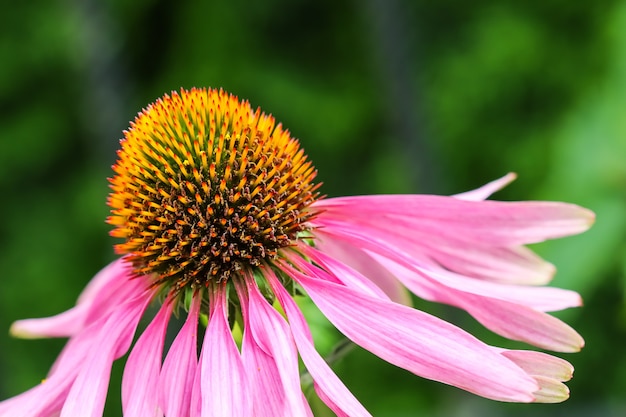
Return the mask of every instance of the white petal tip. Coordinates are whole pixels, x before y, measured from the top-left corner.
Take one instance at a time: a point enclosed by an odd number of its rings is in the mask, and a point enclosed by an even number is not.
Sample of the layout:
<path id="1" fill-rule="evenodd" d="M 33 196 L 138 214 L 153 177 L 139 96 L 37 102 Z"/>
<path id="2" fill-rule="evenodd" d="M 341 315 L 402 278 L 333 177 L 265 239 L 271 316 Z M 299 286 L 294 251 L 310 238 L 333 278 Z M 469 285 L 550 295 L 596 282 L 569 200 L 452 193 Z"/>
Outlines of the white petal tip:
<path id="1" fill-rule="evenodd" d="M 9 334 L 13 337 L 23 339 L 35 339 L 43 337 L 28 330 L 28 326 L 25 326 L 22 321 L 15 321 L 11 326 L 9 330 Z"/>
<path id="2" fill-rule="evenodd" d="M 556 379 L 538 376 L 534 378 L 539 382 L 540 389 L 533 393 L 534 398 L 534 402 L 541 403 L 559 403 L 568 399 L 570 394 L 568 387 Z"/>

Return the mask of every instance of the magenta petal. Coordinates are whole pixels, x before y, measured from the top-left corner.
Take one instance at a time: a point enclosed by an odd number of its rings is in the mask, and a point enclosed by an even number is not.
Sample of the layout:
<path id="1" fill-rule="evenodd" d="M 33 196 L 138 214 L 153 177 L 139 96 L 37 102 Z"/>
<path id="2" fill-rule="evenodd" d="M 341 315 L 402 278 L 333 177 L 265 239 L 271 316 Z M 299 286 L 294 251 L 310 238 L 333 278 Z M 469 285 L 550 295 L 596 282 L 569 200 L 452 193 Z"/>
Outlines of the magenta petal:
<path id="1" fill-rule="evenodd" d="M 246 376 L 240 354 L 234 341 L 227 321 L 226 290 L 225 286 L 213 290 L 210 298 L 211 312 L 204 340 L 203 353 L 200 363 L 201 376 L 200 376 L 202 399 L 202 417 L 226 416 L 235 417 L 251 417 L 252 406 Z"/>
<path id="2" fill-rule="evenodd" d="M 164 341 L 172 307 L 170 303 L 166 301 L 157 314 L 139 338 L 132 350 L 126 363 L 122 383 L 122 406 L 124 417 L 139 417 L 162 416 L 164 412 L 157 406 L 157 392 L 154 388 L 158 382 Z"/>
<path id="3" fill-rule="evenodd" d="M 267 354 L 271 355 L 276 364 L 280 379 L 274 382 L 281 385 L 285 396 L 285 404 L 291 416 L 306 416 L 306 410 L 302 402 L 302 394 L 300 386 L 300 378 L 298 366 L 298 353 L 287 323 L 274 308 L 270 306 L 260 293 L 254 281 L 249 281 L 247 286 L 249 298 L 249 317 L 250 329 L 255 341 Z"/>
<path id="4" fill-rule="evenodd" d="M 244 368 L 247 370 L 252 393 L 253 393 L 254 415 L 265 416 L 280 416 L 289 414 L 289 408 L 286 401 L 286 396 L 282 385 L 281 376 L 274 358 L 260 347 L 253 337 L 250 326 L 249 299 L 245 284 L 234 281 L 241 301 L 244 328 L 241 352 Z"/>
<path id="5" fill-rule="evenodd" d="M 254 410 L 254 415 L 265 416 L 272 416 L 287 415 L 289 409 L 286 404 L 284 391 L 282 386 L 280 374 L 275 361 L 273 357 L 264 352 L 255 342 L 249 331 L 244 331 L 242 343 L 242 360 L 244 366 L 247 370 L 253 394 Z"/>
<path id="6" fill-rule="evenodd" d="M 371 280 L 353 268 L 334 259 L 323 252 L 301 244 L 301 249 L 303 253 L 317 263 L 324 267 L 324 270 L 316 269 L 316 273 L 324 274 L 324 279 L 357 289 L 371 295 L 385 299 L 389 299 L 389 296 L 378 286 Z M 298 257 L 293 257 L 292 261 L 303 269 L 311 271 L 315 268 Z M 331 273 L 330 275 L 326 271 Z"/>
<path id="7" fill-rule="evenodd" d="M 347 415 L 353 417 L 364 417 L 371 416 L 341 381 L 315 349 L 307 323 L 296 304 L 274 275 L 269 271 L 267 275 L 267 279 L 276 295 L 288 318 L 292 333 L 302 360 L 315 382 L 315 387 L 323 401 L 338 415 Z"/>
<path id="8" fill-rule="evenodd" d="M 532 394 L 537 388 L 537 384 L 512 362 L 494 352 L 492 348 L 460 329 L 444 321 L 417 310 L 363 294 L 342 286 L 306 276 L 292 269 L 290 274 L 302 285 L 318 307 L 339 330 L 356 343 L 391 363 L 424 377 L 452 385 L 491 399 L 524 402 L 532 401 Z"/>
<path id="9" fill-rule="evenodd" d="M 150 299 L 149 297 L 137 298 L 122 305 L 111 314 L 93 341 L 94 351 L 89 353 L 86 357 L 64 403 L 60 417 L 94 417 L 102 415 L 104 407 L 112 363 L 119 353 L 128 349 L 138 322 Z"/>
<path id="10" fill-rule="evenodd" d="M 191 307 L 186 320 L 172 344 L 165 359 L 159 378 L 158 391 L 161 408 L 166 416 L 188 417 L 190 413 L 191 396 L 198 362 L 197 357 L 197 338 L 198 318 L 201 301 L 201 296 L 197 293 L 192 299 Z"/>

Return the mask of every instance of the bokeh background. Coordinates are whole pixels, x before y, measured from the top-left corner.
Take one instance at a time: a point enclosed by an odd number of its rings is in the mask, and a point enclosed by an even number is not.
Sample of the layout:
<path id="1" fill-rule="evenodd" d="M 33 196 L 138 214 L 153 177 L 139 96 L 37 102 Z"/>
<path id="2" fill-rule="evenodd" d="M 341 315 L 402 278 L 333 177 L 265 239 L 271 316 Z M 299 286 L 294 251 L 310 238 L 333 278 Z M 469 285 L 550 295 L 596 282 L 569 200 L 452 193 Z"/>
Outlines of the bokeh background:
<path id="1" fill-rule="evenodd" d="M 500 404 L 404 372 L 357 348 L 333 366 L 348 386 L 375 416 L 626 416 L 626 311 L 624 302 L 626 207 L 626 1 L 539 0 L 519 1 L 336 0 L 200 1 L 159 2 L 152 0 L 35 0 L 3 3 L 0 14 L 0 330 L 0 399 L 18 394 L 41 381 L 65 340 L 16 341 L 6 334 L 11 322 L 20 318 L 53 315 L 70 307 L 90 277 L 115 257 L 106 223 L 107 179 L 122 132 L 140 109 L 167 91 L 196 86 L 223 87 L 272 113 L 297 136 L 318 168 L 325 194 L 422 193 L 449 194 L 471 189 L 514 170 L 520 179 L 495 196 L 500 199 L 542 199 L 568 201 L 586 206 L 597 212 L 597 224 L 587 234 L 536 246 L 536 250 L 560 268 L 553 284 L 582 292 L 585 308 L 558 313 L 584 335 L 588 344 L 581 353 L 566 356 L 576 367 L 571 400 L 559 405 Z M 512 345 L 484 330 L 461 312 L 416 301 L 417 306 L 459 324 L 493 344 Z M 123 366 L 116 364 L 105 416 L 120 416 L 119 381 Z M 321 350 L 328 349 L 340 336 L 321 320 L 316 330 Z M 332 415 L 314 399 L 316 416 Z"/>

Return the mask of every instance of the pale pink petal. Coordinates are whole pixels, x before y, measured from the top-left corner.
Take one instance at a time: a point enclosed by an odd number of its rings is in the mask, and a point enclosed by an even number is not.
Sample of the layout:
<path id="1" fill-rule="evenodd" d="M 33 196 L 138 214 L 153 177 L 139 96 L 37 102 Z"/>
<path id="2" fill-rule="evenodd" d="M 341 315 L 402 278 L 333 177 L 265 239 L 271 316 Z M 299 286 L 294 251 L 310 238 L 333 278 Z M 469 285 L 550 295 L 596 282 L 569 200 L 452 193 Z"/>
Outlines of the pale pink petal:
<path id="1" fill-rule="evenodd" d="M 573 291 L 550 287 L 539 287 L 501 284 L 477 280 L 443 270 L 427 269 L 410 264 L 411 259 L 406 255 L 395 250 L 393 259 L 371 252 L 372 257 L 376 259 L 399 279 L 405 285 L 419 294 L 419 289 L 429 284 L 423 281 L 430 281 L 429 293 L 438 295 L 431 295 L 428 300 L 447 303 L 451 293 L 465 293 L 483 297 L 494 298 L 529 307 L 541 311 L 558 311 L 568 308 L 581 306 L 582 302 L 580 295 Z M 432 289 L 432 284 L 440 288 Z M 402 262 L 405 266 L 398 264 Z"/>
<path id="2" fill-rule="evenodd" d="M 80 296 L 76 306 L 60 314 L 50 317 L 15 321 L 11 327 L 10 331 L 13 336 L 23 338 L 58 337 L 69 337 L 77 333 L 96 318 L 107 315 L 109 311 L 117 305 L 119 299 L 132 298 L 132 294 L 143 284 L 141 279 L 131 283 L 131 272 L 126 261 L 122 258 L 113 262 L 99 272 L 90 282 Z"/>
<path id="3" fill-rule="evenodd" d="M 55 373 L 50 375 L 38 385 L 16 396 L 0 402 L 0 417 L 6 417 L 22 416 L 43 417 L 48 416 L 52 413 L 60 411 L 71 387 L 80 369 L 86 354 L 93 346 L 93 340 L 100 329 L 94 326 L 68 341 L 63 350 L 64 354 L 60 359 L 58 368 Z M 106 322 L 106 318 L 101 321 Z"/>
<path id="4" fill-rule="evenodd" d="M 323 313 L 339 330 L 356 343 L 387 361 L 421 376 L 458 387 L 488 398 L 504 401 L 528 402 L 533 400 L 532 393 L 538 388 L 536 383 L 512 362 L 492 351 L 490 347 L 458 328 L 444 321 L 417 310 L 367 295 L 333 283 L 306 276 L 284 265 L 294 279 L 300 283 Z"/>
<path id="5" fill-rule="evenodd" d="M 504 176 L 500 178 L 490 182 L 479 188 L 474 190 L 454 195 L 452 197 L 465 200 L 479 201 L 484 200 L 491 196 L 494 193 L 500 190 L 505 187 L 517 178 L 517 175 L 514 173 L 509 173 Z"/>
<path id="6" fill-rule="evenodd" d="M 161 307 L 157 314 L 136 342 L 127 360 L 122 381 L 122 406 L 124 417 L 140 417 L 163 416 L 163 412 L 158 406 L 156 385 L 158 384 L 164 341 L 168 323 L 172 312 L 172 304 L 167 300 Z"/>
<path id="7" fill-rule="evenodd" d="M 525 306 L 491 298 L 481 297 L 465 294 L 459 304 L 463 308 L 487 328 L 499 334 L 512 340 L 522 341 L 544 349 L 561 352 L 578 352 L 584 345 L 584 340 L 575 330 L 560 320 L 545 313 L 529 308 Z"/>
<path id="8" fill-rule="evenodd" d="M 522 350 L 508 350 L 502 349 L 501 354 L 514 362 L 529 374 L 537 376 L 542 376 L 564 382 L 568 381 L 572 378 L 574 370 L 573 366 L 565 360 L 542 352 Z"/>
<path id="9" fill-rule="evenodd" d="M 197 357 L 197 333 L 199 312 L 202 298 L 200 294 L 195 294 L 192 299 L 190 309 L 186 320 L 172 344 L 165 359 L 159 378 L 158 390 L 160 406 L 166 416 L 188 417 L 190 413 L 191 396 L 198 362 Z"/>
<path id="10" fill-rule="evenodd" d="M 446 269 L 474 278 L 496 282 L 513 284 L 534 285 L 543 285 L 549 283 L 556 271 L 555 267 L 550 263 L 542 259 L 530 250 L 523 246 L 511 247 L 501 247 L 485 246 L 478 242 L 474 245 L 452 245 L 447 242 L 438 242 L 432 238 L 421 241 L 422 250 L 427 251 L 431 258 Z"/>
<path id="11" fill-rule="evenodd" d="M 567 307 L 568 298 L 578 301 L 576 292 L 571 297 L 567 291 L 550 288 L 502 286 L 496 284 L 470 280 L 461 276 L 453 276 L 448 273 L 426 270 L 416 267 L 411 270 L 377 254 L 372 254 L 380 263 L 386 267 L 412 291 L 426 299 L 455 306 L 464 309 L 486 327 L 493 331 L 510 339 L 523 341 L 543 348 L 557 351 L 570 352 L 578 351 L 584 344 L 583 339 L 572 328 L 561 321 L 534 308 L 535 306 L 544 307 Z M 411 260 L 401 258 L 398 251 L 393 255 L 401 262 L 407 263 Z M 485 286 L 493 286 L 490 293 Z M 536 299 L 531 298 L 534 292 Z"/>
<path id="12" fill-rule="evenodd" d="M 580 306 L 582 301 L 579 295 L 575 292 L 556 288 L 512 285 L 507 285 L 468 278 L 461 275 L 450 273 L 434 266 L 424 268 L 409 254 L 404 252 L 402 248 L 396 247 L 375 233 L 364 236 L 354 231 L 349 234 L 340 233 L 335 236 L 364 250 L 378 262 L 387 269 L 406 286 L 419 296 L 432 301 L 443 302 L 449 302 L 449 295 L 444 291 L 432 288 L 433 284 L 423 281 L 431 281 L 438 285 L 442 284 L 454 291 L 461 291 L 483 296 L 493 297 L 525 305 L 543 311 L 555 311 L 571 307 Z M 326 234 L 336 232 L 327 229 Z"/>
<path id="13" fill-rule="evenodd" d="M 547 349 L 565 352 L 572 352 L 580 350 L 584 344 L 583 339 L 572 328 L 561 321 L 534 308 L 539 307 L 569 307 L 569 301 L 576 304 L 579 300 L 578 294 L 552 288 L 501 286 L 497 284 L 476 281 L 442 272 L 436 272 L 415 267 L 412 271 L 382 256 L 372 254 L 380 263 L 386 267 L 411 290 L 426 299 L 452 305 L 464 309 L 485 326 L 491 330 L 510 339 L 523 341 Z M 395 252 L 396 259 L 408 263 L 410 260 L 400 258 L 400 254 Z M 487 291 L 487 286 L 492 286 L 491 291 Z"/>
<path id="14" fill-rule="evenodd" d="M 549 282 L 554 273 L 554 267 L 524 247 L 518 246 L 507 247 L 487 245 L 483 242 L 463 242 L 452 236 L 445 236 L 430 232 L 424 232 L 414 228 L 409 235 L 403 229 L 394 234 L 393 226 L 386 227 L 384 220 L 381 226 L 373 224 L 362 225 L 338 222 L 316 231 L 316 235 L 327 236 L 340 240 L 357 247 L 365 247 L 361 242 L 376 239 L 380 244 L 402 249 L 405 253 L 410 253 L 414 261 L 422 266 L 438 266 L 479 279 L 507 283 L 518 283 L 526 285 L 535 285 Z"/>
<path id="15" fill-rule="evenodd" d="M 203 344 L 204 354 L 200 362 L 202 403 L 202 417 L 226 416 L 235 417 L 251 417 L 252 404 L 249 400 L 250 396 L 245 372 L 240 354 L 234 341 L 227 320 L 226 289 L 224 285 L 218 289 L 214 289 L 210 297 L 211 309 L 210 317 Z"/>
<path id="16" fill-rule="evenodd" d="M 61 413 L 61 417 L 89 417 L 102 416 L 112 364 L 119 353 L 127 350 L 131 343 L 138 322 L 151 298 L 145 297 L 132 300 L 118 307 L 108 318 L 93 341 L 94 348 L 85 359 L 72 386 L 64 403 Z"/>
<path id="17" fill-rule="evenodd" d="M 469 242 L 483 242 L 498 246 L 508 246 L 541 242 L 545 240 L 579 233 L 588 229 L 594 221 L 594 214 L 590 211 L 572 204 L 549 202 L 466 201 L 450 197 L 423 195 L 382 195 L 333 198 L 319 201 L 314 204 L 314 208 L 322 211 L 313 221 L 314 225 L 322 227 L 342 226 L 349 223 L 385 229 L 400 235 L 411 235 L 416 232 L 441 236 L 454 240 Z"/>
<path id="18" fill-rule="evenodd" d="M 246 281 L 249 299 L 249 319 L 250 329 L 255 341 L 264 352 L 272 357 L 276 364 L 285 397 L 285 404 L 291 416 L 306 416 L 306 410 L 302 400 L 298 363 L 298 353 L 292 335 L 286 322 L 274 308 L 270 306 L 260 293 L 252 276 L 248 276 Z"/>
<path id="19" fill-rule="evenodd" d="M 352 417 L 364 417 L 371 416 L 341 381 L 315 349 L 308 326 L 298 307 L 274 274 L 269 270 L 266 275 L 267 279 L 286 314 L 288 318 L 292 333 L 303 362 L 315 382 L 316 391 L 328 406 L 338 415 L 348 415 Z"/>
<path id="20" fill-rule="evenodd" d="M 15 337 L 26 339 L 44 338 L 67 337 L 77 333 L 83 327 L 84 319 L 89 309 L 88 304 L 81 304 L 55 316 L 43 318 L 18 320 L 11 325 L 10 334 Z"/>

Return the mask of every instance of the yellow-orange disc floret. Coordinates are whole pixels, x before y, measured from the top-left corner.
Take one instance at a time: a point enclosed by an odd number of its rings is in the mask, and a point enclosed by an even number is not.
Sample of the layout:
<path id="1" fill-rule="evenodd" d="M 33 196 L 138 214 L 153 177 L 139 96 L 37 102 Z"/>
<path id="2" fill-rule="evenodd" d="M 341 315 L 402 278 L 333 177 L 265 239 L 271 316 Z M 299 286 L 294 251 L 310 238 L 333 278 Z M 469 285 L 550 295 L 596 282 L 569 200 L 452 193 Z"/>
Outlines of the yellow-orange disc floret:
<path id="1" fill-rule="evenodd" d="M 270 115 L 252 109 L 249 103 L 221 90 L 205 89 L 192 89 L 166 95 L 142 111 L 124 134 L 116 163 L 113 167 L 116 174 L 110 181 L 112 190 L 108 202 L 112 210 L 107 222 L 116 227 L 110 234 L 126 240 L 115 247 L 119 254 L 128 254 L 137 274 L 155 274 L 155 285 L 170 285 L 174 290 L 225 280 L 242 268 L 255 267 L 276 257 L 280 248 L 290 245 L 314 214 L 308 206 L 318 198 L 318 184 L 313 183 L 316 172 L 296 140 Z"/>

